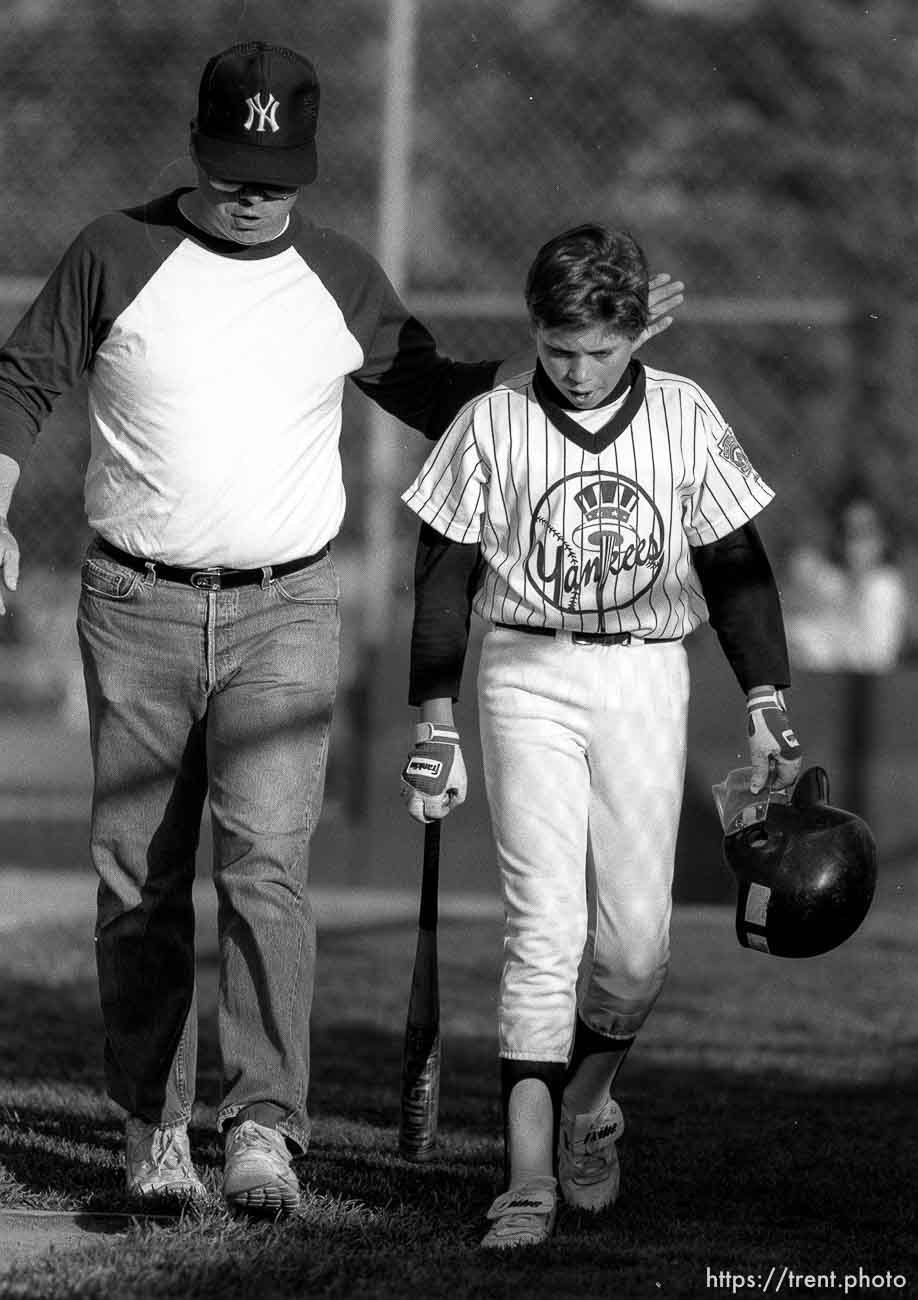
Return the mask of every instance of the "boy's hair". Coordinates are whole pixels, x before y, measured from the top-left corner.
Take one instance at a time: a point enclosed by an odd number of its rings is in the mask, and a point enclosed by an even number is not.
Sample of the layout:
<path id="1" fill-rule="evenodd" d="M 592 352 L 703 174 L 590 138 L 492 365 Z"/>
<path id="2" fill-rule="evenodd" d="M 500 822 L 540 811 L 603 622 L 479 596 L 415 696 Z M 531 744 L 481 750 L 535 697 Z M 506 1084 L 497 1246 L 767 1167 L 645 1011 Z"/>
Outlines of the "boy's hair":
<path id="1" fill-rule="evenodd" d="M 571 328 L 604 325 L 631 339 L 637 338 L 646 326 L 648 318 L 648 272 L 645 254 L 628 231 L 610 229 L 597 224 L 585 224 L 559 234 L 544 244 L 537 254 L 528 272 L 525 287 L 525 300 L 532 325 L 546 329 Z"/>

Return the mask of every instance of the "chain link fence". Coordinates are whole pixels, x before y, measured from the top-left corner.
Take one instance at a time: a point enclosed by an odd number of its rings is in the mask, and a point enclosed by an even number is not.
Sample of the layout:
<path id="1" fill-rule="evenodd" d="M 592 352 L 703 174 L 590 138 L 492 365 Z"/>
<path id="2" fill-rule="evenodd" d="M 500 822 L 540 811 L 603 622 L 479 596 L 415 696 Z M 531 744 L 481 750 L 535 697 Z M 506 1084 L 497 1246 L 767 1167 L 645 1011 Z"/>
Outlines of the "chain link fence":
<path id="1" fill-rule="evenodd" d="M 800 539 L 832 535 L 834 494 L 853 476 L 862 480 L 910 555 L 918 537 L 912 503 L 918 476 L 918 439 L 914 439 L 918 177 L 913 87 L 918 64 L 918 14 L 913 0 L 887 0 L 871 8 L 843 0 L 506 0 L 416 0 L 410 196 L 403 295 L 432 326 L 444 349 L 462 358 L 498 357 L 527 343 L 521 288 L 530 259 L 547 236 L 589 218 L 629 227 L 641 241 L 653 266 L 687 282 L 688 300 L 671 331 L 646 349 L 647 363 L 690 374 L 712 395 L 778 497 L 762 526 L 777 561 Z M 315 59 L 322 85 L 319 180 L 302 198 L 303 210 L 377 248 L 385 52 L 393 0 L 343 0 L 333 5 L 300 0 L 198 0 L 189 6 L 152 6 L 144 0 L 8 0 L 1 21 L 4 111 L 0 127 L 0 328 L 5 334 L 78 228 L 105 209 L 128 206 L 194 179 L 186 144 L 200 70 L 211 53 L 237 40 L 260 38 L 295 45 Z M 86 539 L 80 488 L 88 446 L 82 392 L 62 397 L 23 476 L 13 516 L 26 565 L 73 573 Z M 371 473 L 365 400 L 350 393 L 342 452 L 351 508 L 338 551 L 358 600 L 366 503 L 408 482 L 427 449 L 415 433 L 396 429 L 398 483 L 380 483 Z M 406 607 L 415 526 L 406 511 L 394 511 L 393 603 Z"/>
<path id="2" fill-rule="evenodd" d="M 495 355 L 525 340 L 520 291 L 529 259 L 549 234 L 590 217 L 631 227 L 654 265 L 688 282 L 689 301 L 672 333 L 648 350 L 647 361 L 690 373 L 708 388 L 781 494 L 772 529 L 784 539 L 817 518 L 849 469 L 868 476 L 898 524 L 913 529 L 901 485 L 915 476 L 913 366 L 896 364 L 912 354 L 915 263 L 915 113 L 910 93 L 918 43 L 918 19 L 910 0 L 892 0 L 871 10 L 841 1 L 723 0 L 511 0 L 500 6 L 479 0 L 418 0 L 417 8 L 409 255 L 405 295 L 417 302 L 447 349 L 468 357 Z M 6 104 L 0 142 L 0 327 L 5 332 L 78 228 L 99 213 L 193 180 L 185 146 L 200 68 L 215 48 L 257 35 L 298 45 L 315 58 L 323 86 L 319 181 L 303 199 L 305 209 L 376 247 L 384 60 L 390 0 L 353 0 L 333 6 L 272 0 L 243 5 L 203 0 L 181 12 L 130 0 L 69 5 L 62 0 L 18 0 L 7 5 L 2 55 Z M 27 555 L 70 562 L 81 547 L 79 482 L 85 427 L 80 396 L 62 403 L 22 484 L 17 513 Z M 345 441 L 355 526 L 366 485 L 359 427 Z M 476 317 L 473 300 L 485 292 L 493 299 L 488 315 Z M 887 372 L 880 394 L 867 392 L 876 370 Z"/>

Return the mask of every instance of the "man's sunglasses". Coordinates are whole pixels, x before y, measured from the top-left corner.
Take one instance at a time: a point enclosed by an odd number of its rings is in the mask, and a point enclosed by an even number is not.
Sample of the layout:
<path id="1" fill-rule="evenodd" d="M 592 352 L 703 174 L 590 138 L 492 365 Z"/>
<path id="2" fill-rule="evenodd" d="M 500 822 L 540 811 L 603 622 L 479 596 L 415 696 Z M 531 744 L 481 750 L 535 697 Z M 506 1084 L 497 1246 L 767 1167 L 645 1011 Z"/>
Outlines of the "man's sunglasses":
<path id="1" fill-rule="evenodd" d="M 300 186 L 289 186 L 273 185 L 259 182 L 239 181 L 223 178 L 215 177 L 205 173 L 209 185 L 216 191 L 228 194 L 237 193 L 244 189 L 254 190 L 268 199 L 287 199 L 297 192 Z"/>

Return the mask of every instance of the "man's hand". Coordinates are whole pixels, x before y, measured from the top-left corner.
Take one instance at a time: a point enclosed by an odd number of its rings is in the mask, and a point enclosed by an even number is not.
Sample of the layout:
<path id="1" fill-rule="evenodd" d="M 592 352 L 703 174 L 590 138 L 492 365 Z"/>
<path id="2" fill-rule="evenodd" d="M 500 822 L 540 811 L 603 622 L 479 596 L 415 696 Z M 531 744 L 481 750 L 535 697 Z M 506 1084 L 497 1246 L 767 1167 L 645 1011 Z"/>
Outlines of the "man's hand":
<path id="1" fill-rule="evenodd" d="M 672 277 L 664 272 L 650 278 L 648 295 L 649 317 L 648 324 L 632 345 L 632 352 L 636 351 L 651 339 L 665 331 L 672 323 L 672 312 L 684 302 L 684 284 L 680 281 L 672 281 Z"/>
<path id="2" fill-rule="evenodd" d="M 767 785 L 775 789 L 786 789 L 793 785 L 800 773 L 802 758 L 799 742 L 787 716 L 782 693 L 774 688 L 766 686 L 754 688 L 747 696 L 748 737 L 751 768 L 750 787 L 751 793 L 757 793 Z"/>
<path id="3" fill-rule="evenodd" d="M 459 733 L 454 727 L 430 722 L 420 722 L 415 727 L 415 743 L 401 776 L 401 796 L 406 803 L 409 814 L 417 821 L 424 823 L 445 818 L 453 808 L 464 802 L 467 792 L 467 774 L 459 742 Z"/>
<path id="4" fill-rule="evenodd" d="M 5 517 L 0 516 L 0 582 L 0 616 L 6 613 L 6 605 L 3 599 L 3 588 L 14 592 L 18 586 L 20 562 L 20 552 L 18 544 L 9 527 Z"/>

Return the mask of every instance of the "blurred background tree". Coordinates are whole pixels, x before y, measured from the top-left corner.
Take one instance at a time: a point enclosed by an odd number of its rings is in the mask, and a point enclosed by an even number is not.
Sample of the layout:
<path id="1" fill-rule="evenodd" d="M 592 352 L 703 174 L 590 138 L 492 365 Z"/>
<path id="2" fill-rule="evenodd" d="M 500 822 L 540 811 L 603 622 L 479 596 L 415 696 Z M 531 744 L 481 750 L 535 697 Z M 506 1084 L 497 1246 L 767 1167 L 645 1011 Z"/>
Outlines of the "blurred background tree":
<path id="1" fill-rule="evenodd" d="M 438 295 L 428 317 L 448 348 L 464 356 L 498 355 L 524 340 L 520 289 L 531 255 L 547 235 L 590 216 L 631 227 L 655 266 L 686 280 L 691 297 L 678 326 L 647 355 L 650 362 L 691 373 L 711 389 L 764 473 L 782 484 L 782 504 L 768 522 L 780 546 L 801 532 L 855 468 L 905 538 L 916 539 L 907 485 L 916 481 L 915 378 L 918 168 L 914 87 L 918 63 L 918 9 L 913 0 L 884 0 L 870 7 L 848 0 L 619 0 L 424 0 L 419 6 L 408 295 Z M 210 53 L 236 40 L 259 37 L 297 45 L 312 54 L 321 75 L 320 180 L 302 200 L 308 211 L 373 245 L 376 233 L 386 1 L 198 0 L 191 6 L 154 6 L 140 0 L 6 0 L 0 48 L 4 109 L 0 125 L 0 276 L 8 276 L 0 323 L 7 329 L 22 309 L 24 290 L 8 277 L 43 277 L 80 226 L 107 208 L 126 206 L 192 179 L 185 142 L 201 67 Z M 519 305 L 502 319 L 476 320 L 450 303 L 450 295 L 498 291 Z M 69 483 L 79 469 L 79 448 L 61 449 L 60 481 Z M 354 495 L 366 490 L 358 455 L 348 467 Z M 65 406 L 68 427 L 78 421 L 77 406 Z"/>
<path id="2" fill-rule="evenodd" d="M 588 209 L 634 224 L 650 248 L 697 283 L 726 294 L 851 293 L 855 286 L 898 297 L 914 294 L 916 166 L 914 79 L 918 66 L 918 18 L 913 0 L 885 0 L 868 8 L 852 0 L 631 0 L 507 0 L 423 0 L 419 38 L 414 277 L 419 284 L 466 288 L 472 282 L 516 288 L 532 250 L 545 235 Z M 0 56 L 4 90 L 0 269 L 17 274 L 45 274 L 77 227 L 103 209 L 139 200 L 185 166 L 185 134 L 201 64 L 221 44 L 254 36 L 298 43 L 315 57 L 323 83 L 321 196 L 328 211 L 365 237 L 373 230 L 385 0 L 349 0 L 334 7 L 305 0 L 197 0 L 193 6 L 153 6 L 141 0 L 6 0 Z"/>

